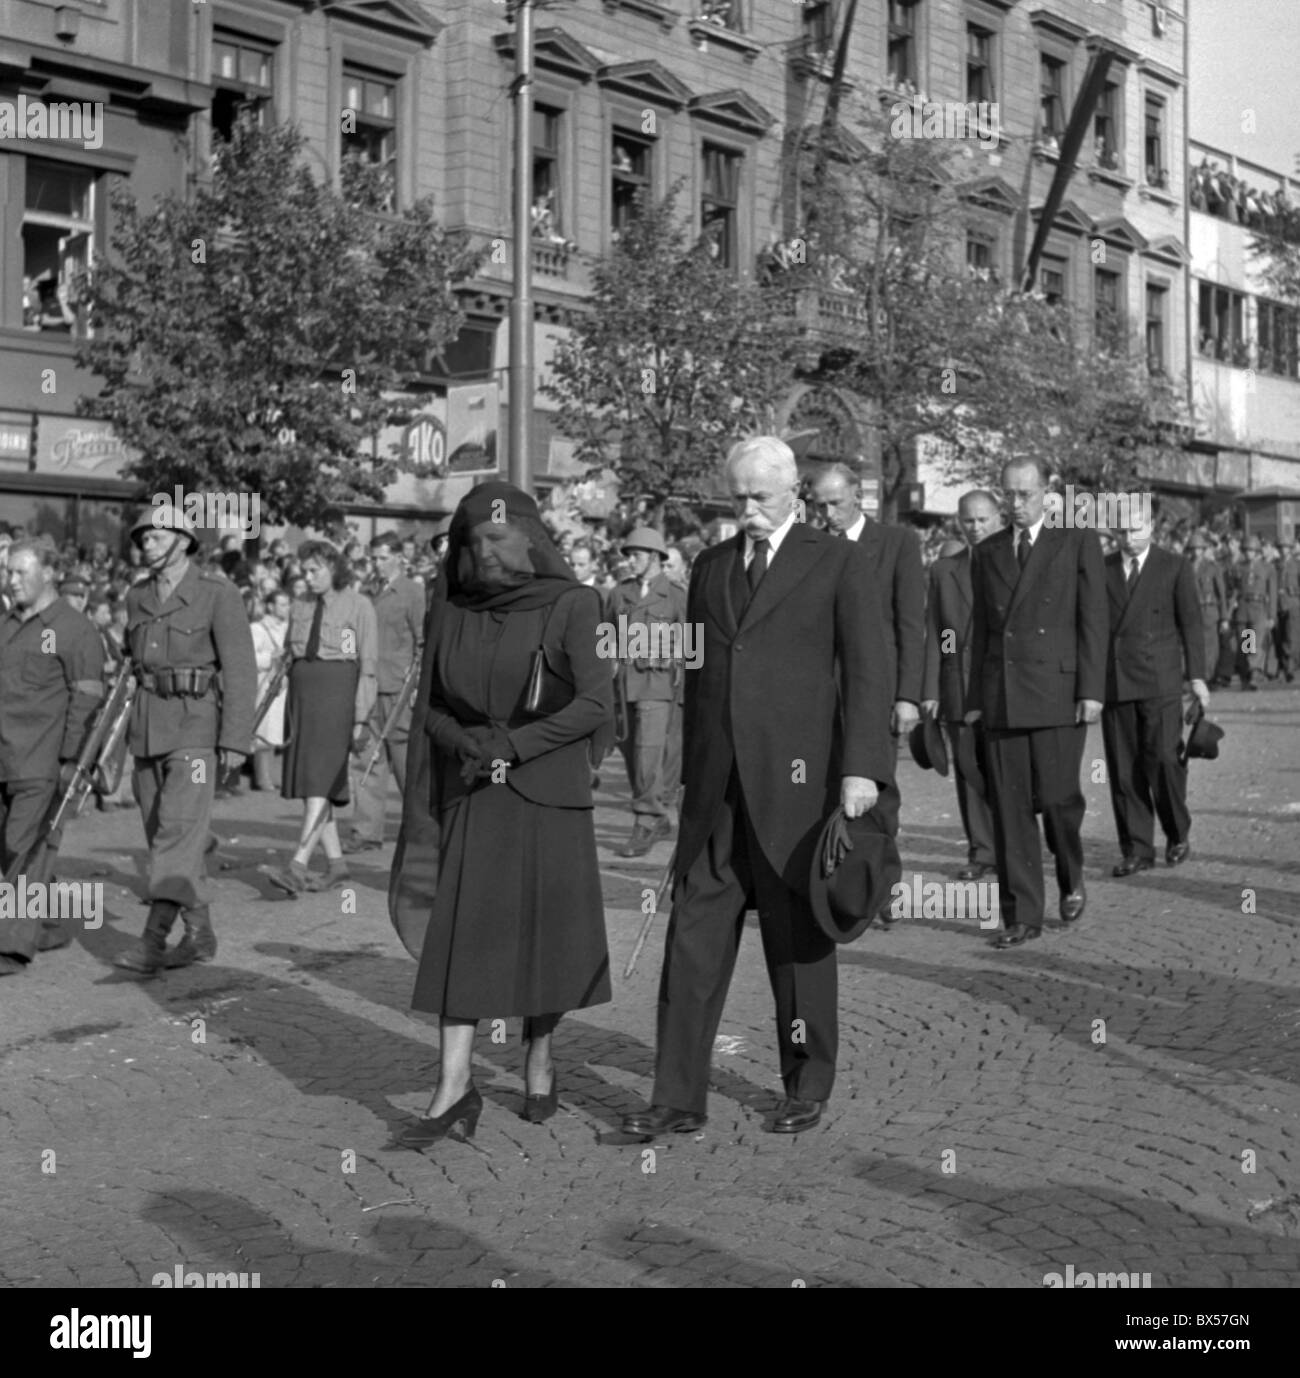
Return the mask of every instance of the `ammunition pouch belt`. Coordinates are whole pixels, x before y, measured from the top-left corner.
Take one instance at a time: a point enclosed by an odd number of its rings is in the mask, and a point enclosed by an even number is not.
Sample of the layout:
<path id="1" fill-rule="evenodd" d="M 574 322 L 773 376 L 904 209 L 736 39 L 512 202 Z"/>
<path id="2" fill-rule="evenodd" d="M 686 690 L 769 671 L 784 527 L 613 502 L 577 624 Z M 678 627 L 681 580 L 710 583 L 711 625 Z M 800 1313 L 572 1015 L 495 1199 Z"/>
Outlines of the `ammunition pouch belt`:
<path id="1" fill-rule="evenodd" d="M 203 698 L 214 687 L 217 671 L 211 667 L 177 667 L 148 672 L 140 672 L 138 676 L 140 687 L 161 699 L 178 698 Z"/>

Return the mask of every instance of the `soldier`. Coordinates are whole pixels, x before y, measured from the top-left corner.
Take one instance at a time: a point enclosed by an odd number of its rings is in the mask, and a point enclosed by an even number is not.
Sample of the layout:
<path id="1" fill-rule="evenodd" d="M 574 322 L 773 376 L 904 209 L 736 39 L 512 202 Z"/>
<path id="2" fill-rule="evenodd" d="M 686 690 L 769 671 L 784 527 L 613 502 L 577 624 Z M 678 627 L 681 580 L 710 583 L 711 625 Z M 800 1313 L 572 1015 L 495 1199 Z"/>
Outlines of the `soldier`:
<path id="1" fill-rule="evenodd" d="M 366 592 L 374 607 L 378 630 L 377 695 L 366 730 L 354 743 L 354 758 L 363 766 L 397 701 L 408 670 L 421 651 L 427 598 L 424 586 L 402 573 L 402 539 L 391 531 L 376 536 L 369 545 L 377 576 Z M 384 840 L 385 806 L 390 765 L 400 796 L 405 789 L 406 755 L 414 693 L 410 693 L 403 714 L 396 721 L 368 778 L 363 783 L 357 770 L 356 803 L 351 832 L 341 843 L 342 852 L 350 854 L 381 848 Z"/>
<path id="2" fill-rule="evenodd" d="M 673 829 L 666 801 L 675 798 L 680 767 L 680 736 L 682 664 L 667 655 L 642 654 L 623 659 L 617 670 L 627 708 L 627 731 L 621 746 L 633 795 L 634 828 L 628 840 L 614 851 L 621 858 L 645 855 L 656 841 L 670 835 Z M 632 573 L 610 593 L 605 615 L 621 639 L 647 640 L 641 647 L 630 643 L 626 649 L 645 652 L 665 649 L 654 630 L 656 625 L 673 624 L 681 635 L 685 630 L 686 595 L 661 569 L 667 551 L 661 535 L 651 528 L 637 528 L 623 541 L 622 550 L 631 562 Z"/>
<path id="3" fill-rule="evenodd" d="M 1297 644 L 1300 615 L 1300 559 L 1296 559 L 1296 538 L 1291 534 L 1283 537 L 1279 543 L 1280 553 L 1277 565 L 1277 646 L 1278 666 L 1288 683 L 1293 682 L 1300 648 Z"/>
<path id="4" fill-rule="evenodd" d="M 1203 633 L 1206 645 L 1206 666 L 1212 675 L 1219 659 L 1221 637 L 1230 630 L 1228 593 L 1222 570 L 1212 555 L 1208 539 L 1199 533 L 1193 533 L 1186 546 L 1186 555 L 1191 558 L 1197 590 Z"/>
<path id="5" fill-rule="evenodd" d="M 1263 671 L 1265 661 L 1265 644 L 1274 624 L 1277 607 L 1277 585 L 1275 571 L 1261 557 L 1261 543 L 1258 536 L 1250 535 L 1243 546 L 1243 561 L 1239 567 L 1233 621 L 1236 662 L 1235 668 L 1244 689 L 1258 692 L 1257 676 Z M 1246 632 L 1252 633 L 1250 651 L 1245 650 Z"/>
<path id="6" fill-rule="evenodd" d="M 148 918 L 140 945 L 118 958 L 117 966 L 142 975 L 212 959 L 218 947 L 209 916 L 205 855 L 220 753 L 220 774 L 239 767 L 249 751 L 255 697 L 256 669 L 252 637 L 239 591 L 222 573 L 190 563 L 199 541 L 182 511 L 168 505 L 155 508 L 134 524 L 129 537 L 141 549 L 152 578 L 128 590 L 128 644 L 138 682 L 129 731 L 129 748 L 134 758 L 133 784 L 150 850 Z M 184 911 L 184 938 L 169 954 L 165 942 L 178 912 Z"/>
<path id="7" fill-rule="evenodd" d="M 0 870 L 7 879 L 24 872 L 29 887 L 50 882 L 48 863 L 39 875 L 24 871 L 25 861 L 37 843 L 54 795 L 78 757 L 102 694 L 103 648 L 92 625 L 55 592 L 57 551 L 48 537 L 17 542 L 10 546 L 6 581 L 13 608 L 0 616 Z M 18 915 L 0 920 L 0 975 L 21 972 L 37 952 L 65 946 L 70 941 L 49 905 L 39 938 L 36 924 Z"/>

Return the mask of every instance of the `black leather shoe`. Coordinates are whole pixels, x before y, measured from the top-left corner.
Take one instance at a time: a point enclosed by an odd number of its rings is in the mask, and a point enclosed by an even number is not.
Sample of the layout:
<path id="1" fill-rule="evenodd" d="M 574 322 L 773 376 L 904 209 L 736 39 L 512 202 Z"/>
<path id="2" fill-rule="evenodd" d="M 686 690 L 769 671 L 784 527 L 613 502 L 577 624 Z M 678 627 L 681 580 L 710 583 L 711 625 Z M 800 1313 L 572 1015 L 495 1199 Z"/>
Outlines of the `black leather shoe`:
<path id="1" fill-rule="evenodd" d="M 1141 871 L 1154 868 L 1155 863 L 1153 858 L 1126 856 L 1116 865 L 1112 869 L 1112 876 L 1121 878 L 1130 876 Z"/>
<path id="2" fill-rule="evenodd" d="M 1029 941 L 1038 939 L 1041 935 L 1041 928 L 1032 928 L 1016 923 L 1011 925 L 1002 932 L 995 941 L 993 945 L 996 949 L 1003 950 L 1021 945 Z"/>
<path id="3" fill-rule="evenodd" d="M 1080 889 L 1061 896 L 1059 904 L 1059 914 L 1062 921 L 1067 924 L 1076 923 L 1082 918 L 1086 904 L 1086 892 L 1081 884 Z"/>
<path id="4" fill-rule="evenodd" d="M 771 1127 L 772 1133 L 798 1133 L 815 1126 L 820 1121 L 825 1103 L 818 1101 L 806 1101 L 788 1097 L 783 1103 Z"/>
<path id="5" fill-rule="evenodd" d="M 623 1133 L 643 1137 L 653 1137 L 671 1132 L 692 1132 L 703 1127 L 707 1120 L 707 1115 L 652 1104 L 647 1110 L 636 1112 L 625 1117 L 621 1127 Z"/>
<path id="6" fill-rule="evenodd" d="M 1171 866 L 1176 866 L 1186 861 L 1190 853 L 1189 843 L 1185 842 L 1169 845 L 1166 850 L 1166 863 Z"/>
<path id="7" fill-rule="evenodd" d="M 374 850 L 381 850 L 384 844 L 381 840 L 363 838 L 354 834 L 341 842 L 340 847 L 344 854 L 351 855 Z"/>
<path id="8" fill-rule="evenodd" d="M 996 866 L 991 864 L 971 863 L 957 873 L 957 879 L 964 882 L 977 881 L 987 876 L 996 874 Z"/>

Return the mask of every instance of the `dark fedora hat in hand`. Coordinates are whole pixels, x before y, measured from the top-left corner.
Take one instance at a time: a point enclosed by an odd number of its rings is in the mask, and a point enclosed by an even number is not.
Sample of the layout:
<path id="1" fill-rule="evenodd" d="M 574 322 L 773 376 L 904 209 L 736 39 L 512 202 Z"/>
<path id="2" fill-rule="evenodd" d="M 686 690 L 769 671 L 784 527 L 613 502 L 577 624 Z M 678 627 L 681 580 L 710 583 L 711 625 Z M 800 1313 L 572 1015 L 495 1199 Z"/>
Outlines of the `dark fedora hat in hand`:
<path id="1" fill-rule="evenodd" d="M 873 809 L 855 819 L 847 819 L 840 807 L 829 816 L 819 835 L 812 860 L 809 890 L 812 910 L 822 930 L 838 944 L 856 940 L 890 899 L 895 885 L 901 881 L 901 862 L 897 847 Z"/>
<path id="2" fill-rule="evenodd" d="M 1223 730 L 1206 718 L 1201 710 L 1198 714 L 1185 741 L 1179 746 L 1179 763 L 1185 765 L 1189 759 L 1199 759 L 1216 760 L 1219 754 L 1219 743 L 1225 735 Z"/>
<path id="3" fill-rule="evenodd" d="M 909 734 L 909 745 L 913 758 L 922 769 L 933 769 L 946 778 L 949 772 L 949 761 L 946 743 L 939 723 L 930 714 L 923 714 L 920 720 L 914 725 Z"/>

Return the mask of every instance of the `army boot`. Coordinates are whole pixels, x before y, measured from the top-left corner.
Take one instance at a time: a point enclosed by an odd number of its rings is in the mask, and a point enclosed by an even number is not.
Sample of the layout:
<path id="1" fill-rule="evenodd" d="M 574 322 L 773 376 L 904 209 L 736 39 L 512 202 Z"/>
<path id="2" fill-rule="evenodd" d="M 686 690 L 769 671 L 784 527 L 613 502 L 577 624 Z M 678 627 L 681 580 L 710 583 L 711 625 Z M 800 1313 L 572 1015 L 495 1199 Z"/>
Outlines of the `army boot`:
<path id="1" fill-rule="evenodd" d="M 144 975 L 153 975 L 165 965 L 167 936 L 174 922 L 180 907 L 176 902 L 165 900 L 153 900 L 140 944 L 119 956 L 115 964 L 118 968 Z"/>
<path id="2" fill-rule="evenodd" d="M 178 945 L 165 955 L 163 965 L 169 969 L 187 966 L 191 964 L 210 961 L 216 956 L 217 942 L 211 923 L 208 905 L 201 905 L 183 910 L 184 936 Z"/>

